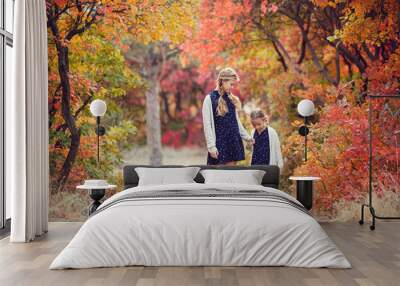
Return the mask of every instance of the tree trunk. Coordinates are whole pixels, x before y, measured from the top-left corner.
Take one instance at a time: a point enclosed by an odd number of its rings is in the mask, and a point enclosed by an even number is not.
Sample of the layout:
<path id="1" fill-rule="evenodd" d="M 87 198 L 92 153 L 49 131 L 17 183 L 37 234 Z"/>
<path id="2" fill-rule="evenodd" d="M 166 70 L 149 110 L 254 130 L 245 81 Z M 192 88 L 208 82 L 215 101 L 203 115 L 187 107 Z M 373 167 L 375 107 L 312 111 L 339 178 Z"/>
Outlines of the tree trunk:
<path id="1" fill-rule="evenodd" d="M 160 104 L 160 79 L 163 78 L 163 67 L 165 60 L 165 52 L 162 46 L 154 44 L 146 47 L 142 47 L 142 51 L 140 57 L 137 58 L 133 55 L 128 57 L 131 64 L 135 67 L 139 69 L 139 72 L 142 78 L 146 79 L 148 86 L 145 93 L 146 103 L 146 109 L 145 113 L 146 123 L 146 133 L 147 145 L 150 156 L 149 160 L 151 165 L 162 165 L 161 127 Z M 136 43 L 132 42 L 131 46 L 132 50 L 137 49 Z M 169 102 L 163 102 L 167 104 Z"/>
<path id="2" fill-rule="evenodd" d="M 61 112 L 64 120 L 70 132 L 70 147 L 66 158 L 64 162 L 60 173 L 57 182 L 58 187 L 58 191 L 63 190 L 67 181 L 72 167 L 74 163 L 79 149 L 80 143 L 80 129 L 76 128 L 75 119 L 71 113 L 71 89 L 69 79 L 69 71 L 68 48 L 61 45 L 57 45 L 58 57 L 58 69 L 60 77 L 62 94 L 61 105 Z"/>
<path id="3" fill-rule="evenodd" d="M 63 13 L 69 14 L 67 9 L 60 12 L 57 5 L 53 7 L 47 7 L 46 11 L 47 17 L 47 24 L 53 35 L 57 51 L 58 69 L 60 78 L 61 98 L 61 113 L 67 127 L 60 127 L 60 130 L 68 129 L 70 133 L 70 145 L 68 153 L 57 180 L 57 190 L 59 191 L 63 190 L 68 179 L 69 175 L 78 153 L 80 144 L 80 129 L 76 126 L 75 119 L 92 98 L 90 97 L 74 115 L 72 114 L 71 97 L 71 88 L 69 78 L 69 51 L 68 47 L 64 41 L 70 42 L 75 35 L 78 35 L 83 33 L 93 25 L 98 17 L 97 8 L 101 3 L 94 2 L 85 4 L 78 1 L 75 2 L 79 11 L 85 8 L 87 12 L 84 20 L 81 16 L 76 18 L 74 23 L 64 38 L 61 34 L 58 27 L 58 21 Z M 50 128 L 53 120 L 49 120 L 49 128 Z M 51 113 L 50 118 L 55 115 Z M 89 6 L 84 5 L 89 4 Z"/>
<path id="4" fill-rule="evenodd" d="M 159 89 L 160 91 L 159 82 L 156 80 L 150 81 L 150 85 L 145 94 L 146 98 L 146 115 L 147 137 L 147 143 L 149 151 L 150 157 L 150 165 L 162 165 L 161 136 L 161 131 L 160 112 Z"/>

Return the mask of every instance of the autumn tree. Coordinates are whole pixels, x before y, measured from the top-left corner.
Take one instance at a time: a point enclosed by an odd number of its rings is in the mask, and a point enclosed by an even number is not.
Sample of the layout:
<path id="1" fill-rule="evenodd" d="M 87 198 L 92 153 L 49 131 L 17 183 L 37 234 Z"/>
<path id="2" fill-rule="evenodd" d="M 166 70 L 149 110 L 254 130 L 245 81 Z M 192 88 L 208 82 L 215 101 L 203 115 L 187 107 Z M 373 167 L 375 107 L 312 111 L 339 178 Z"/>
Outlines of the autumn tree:
<path id="1" fill-rule="evenodd" d="M 81 135 L 81 131 L 76 122 L 80 114 L 89 103 L 93 97 L 93 89 L 89 88 L 87 93 L 83 94 L 75 94 L 71 86 L 70 59 L 70 51 L 69 46 L 74 39 L 80 36 L 93 26 L 98 24 L 106 18 L 113 19 L 120 17 L 122 13 L 127 13 L 130 9 L 128 2 L 102 1 L 89 1 L 83 0 L 79 1 L 57 0 L 47 1 L 47 23 L 50 33 L 50 42 L 55 45 L 56 51 L 59 85 L 55 90 L 55 94 L 51 100 L 49 110 L 49 126 L 51 127 L 57 106 L 61 105 L 61 112 L 64 123 L 55 128 L 60 132 L 68 131 L 70 143 L 69 149 L 63 164 L 57 182 L 58 186 L 62 189 L 65 185 L 79 150 Z M 77 97 L 83 102 L 79 107 L 73 110 L 71 101 L 75 99 L 73 97 Z"/>
<path id="2" fill-rule="evenodd" d="M 318 207 L 328 209 L 341 200 L 359 200 L 365 194 L 367 177 L 363 176 L 367 165 L 367 108 L 365 100 L 369 94 L 389 94 L 398 93 L 399 85 L 398 69 L 399 51 L 399 2 L 394 0 L 342 1 L 319 0 L 282 1 L 247 1 L 225 1 L 203 1 L 199 18 L 199 28 L 183 46 L 185 61 L 198 61 L 201 70 L 214 69 L 226 65 L 232 65 L 242 72 L 241 90 L 246 101 L 252 101 L 271 112 L 271 124 L 275 124 L 283 138 L 284 150 L 288 163 L 284 174 L 294 173 L 299 174 L 314 173 L 323 177 L 323 188 L 317 201 Z M 312 157 L 306 165 L 301 162 L 302 141 L 296 130 L 301 122 L 297 117 L 295 109 L 297 102 L 303 98 L 313 99 L 319 111 L 312 121 Z M 383 155 L 388 148 L 399 149 L 385 142 L 394 141 L 377 128 L 378 149 Z M 388 113 L 379 113 L 378 121 L 392 122 L 390 126 L 395 126 L 396 118 Z M 385 178 L 391 177 L 389 168 L 385 167 L 386 173 L 380 175 L 378 188 L 382 188 Z M 386 102 L 386 109 L 396 110 L 396 105 Z M 376 166 L 381 166 L 386 161 L 393 167 L 393 158 L 382 161 Z M 382 104 L 373 105 L 374 109 L 379 109 Z"/>
<path id="3" fill-rule="evenodd" d="M 203 127 L 201 111 L 204 95 L 208 93 L 215 88 L 215 81 L 213 73 L 199 73 L 195 65 L 190 65 L 183 67 L 177 56 L 164 65 L 163 77 L 160 84 L 161 90 L 160 95 L 161 101 L 163 130 L 162 141 L 163 145 L 171 146 L 177 148 L 184 146 L 191 146 L 205 148 L 203 136 Z"/>
<path id="4" fill-rule="evenodd" d="M 159 166 L 162 162 L 161 137 L 160 102 L 160 82 L 163 77 L 164 66 L 167 61 L 176 56 L 179 51 L 178 45 L 184 41 L 194 25 L 194 14 L 197 8 L 198 1 L 175 1 L 157 0 L 159 1 L 144 2 L 136 8 L 140 11 L 152 10 L 142 20 L 137 22 L 138 27 L 143 27 L 144 31 L 139 29 L 131 29 L 132 36 L 130 40 L 130 50 L 126 54 L 126 58 L 133 68 L 138 71 L 142 78 L 146 80 L 146 106 L 147 144 L 149 149 L 150 159 L 150 164 Z"/>
<path id="5" fill-rule="evenodd" d="M 134 1 L 75 1 L 60 0 L 47 2 L 47 15 L 50 34 L 50 43 L 55 44 L 59 85 L 55 89 L 49 104 L 50 116 L 49 125 L 50 129 L 54 122 L 54 118 L 60 108 L 63 121 L 55 127 L 57 133 L 68 133 L 69 147 L 57 179 L 57 184 L 61 190 L 64 187 L 76 159 L 79 150 L 82 131 L 77 123 L 82 112 L 97 93 L 102 92 L 102 84 L 97 84 L 93 82 L 78 92 L 73 87 L 74 82 L 81 87 L 86 81 L 70 70 L 71 44 L 92 31 L 118 46 L 126 52 L 129 47 L 125 42 L 134 42 L 142 44 L 148 51 L 143 58 L 146 68 L 141 67 L 136 71 L 148 84 L 148 91 L 146 91 L 147 109 L 148 141 L 155 158 L 153 162 L 161 162 L 161 136 L 159 116 L 158 81 L 157 77 L 162 65 L 162 55 L 157 47 L 159 41 L 161 46 L 165 45 L 171 45 L 180 41 L 190 26 L 190 13 L 193 6 L 192 1 Z M 60 145 L 62 141 L 57 141 L 56 146 Z M 80 105 L 73 104 L 79 101 Z M 100 77 L 99 81 L 103 81 Z"/>

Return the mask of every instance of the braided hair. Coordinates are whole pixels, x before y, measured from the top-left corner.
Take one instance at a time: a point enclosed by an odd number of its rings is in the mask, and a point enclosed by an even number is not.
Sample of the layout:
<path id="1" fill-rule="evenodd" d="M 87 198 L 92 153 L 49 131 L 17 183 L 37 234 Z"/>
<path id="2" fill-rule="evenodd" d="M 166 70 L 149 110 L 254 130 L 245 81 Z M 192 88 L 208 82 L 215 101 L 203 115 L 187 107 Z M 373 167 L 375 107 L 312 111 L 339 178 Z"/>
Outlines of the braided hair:
<path id="1" fill-rule="evenodd" d="M 217 111 L 217 115 L 220 116 L 224 116 L 227 112 L 228 114 L 228 109 L 227 104 L 225 100 L 222 96 L 225 92 L 223 88 L 223 82 L 229 81 L 230 80 L 234 80 L 239 81 L 239 77 L 235 70 L 232 68 L 228 67 L 223 69 L 219 72 L 218 77 L 216 83 L 216 89 L 219 93 L 221 95 L 218 100 Z M 241 110 L 241 103 L 239 98 L 231 93 L 232 92 L 228 92 L 228 97 L 232 102 L 237 110 Z"/>

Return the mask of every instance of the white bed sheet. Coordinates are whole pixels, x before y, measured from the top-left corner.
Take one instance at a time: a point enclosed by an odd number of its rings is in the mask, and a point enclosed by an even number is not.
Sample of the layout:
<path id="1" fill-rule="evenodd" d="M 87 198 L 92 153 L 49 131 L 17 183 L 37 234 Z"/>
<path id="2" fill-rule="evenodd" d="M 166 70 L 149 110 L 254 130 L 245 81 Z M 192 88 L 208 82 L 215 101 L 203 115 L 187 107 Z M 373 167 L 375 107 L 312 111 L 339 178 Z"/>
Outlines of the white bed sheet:
<path id="1" fill-rule="evenodd" d="M 313 217 L 289 205 L 260 199 L 230 198 L 169 198 L 119 202 L 89 218 L 70 242 L 51 264 L 49 269 L 106 267 L 136 265 L 155 266 L 277 266 L 351 268 L 350 263 Z M 223 190 L 261 190 L 284 196 L 294 201 L 293 197 L 276 189 L 261 186 L 230 184 L 200 184 L 194 183 L 159 186 L 145 186 L 128 189 L 113 196 L 104 202 L 100 208 L 131 192 L 174 190 L 206 190 L 207 188 Z"/>

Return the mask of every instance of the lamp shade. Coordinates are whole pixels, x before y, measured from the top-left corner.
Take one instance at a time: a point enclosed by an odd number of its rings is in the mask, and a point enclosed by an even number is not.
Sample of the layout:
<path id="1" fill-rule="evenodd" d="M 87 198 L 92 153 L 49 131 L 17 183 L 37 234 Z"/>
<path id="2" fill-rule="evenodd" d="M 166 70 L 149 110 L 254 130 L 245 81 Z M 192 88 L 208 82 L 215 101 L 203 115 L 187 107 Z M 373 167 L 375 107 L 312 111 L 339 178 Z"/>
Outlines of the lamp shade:
<path id="1" fill-rule="evenodd" d="M 97 99 L 93 101 L 92 102 L 90 105 L 90 110 L 93 116 L 99 117 L 104 115 L 107 109 L 107 105 L 106 104 L 103 100 Z"/>
<path id="2" fill-rule="evenodd" d="M 300 101 L 297 107 L 298 112 L 301 116 L 305 117 L 312 116 L 314 113 L 315 109 L 314 104 L 311 100 L 307 99 L 305 99 Z"/>

